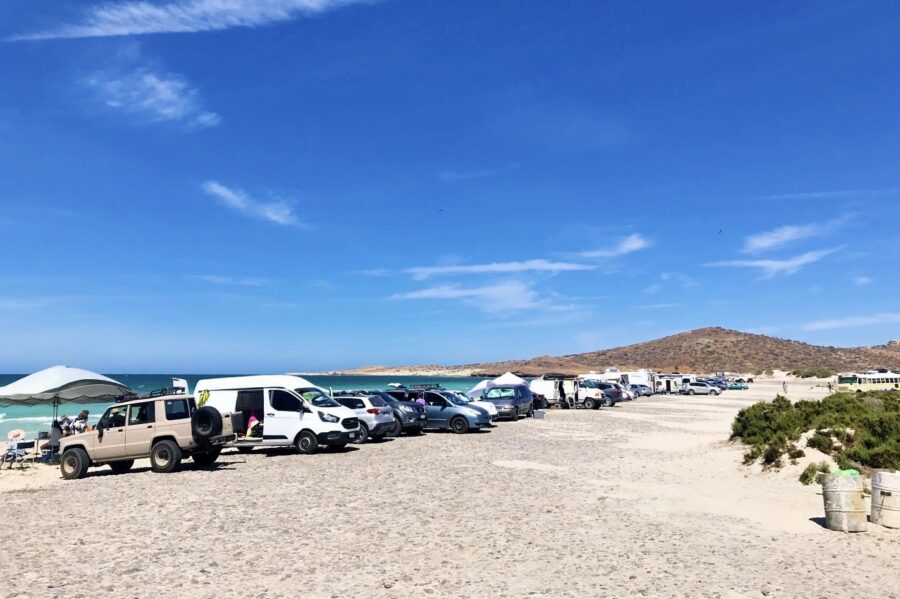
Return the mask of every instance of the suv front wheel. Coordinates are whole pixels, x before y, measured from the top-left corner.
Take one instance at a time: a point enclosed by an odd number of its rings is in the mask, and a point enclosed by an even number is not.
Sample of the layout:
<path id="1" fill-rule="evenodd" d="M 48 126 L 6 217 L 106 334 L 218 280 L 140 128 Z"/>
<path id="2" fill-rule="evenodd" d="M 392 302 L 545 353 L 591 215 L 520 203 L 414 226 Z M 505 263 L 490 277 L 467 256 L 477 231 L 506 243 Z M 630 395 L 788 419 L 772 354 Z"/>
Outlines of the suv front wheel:
<path id="1" fill-rule="evenodd" d="M 85 475 L 89 465 L 90 460 L 86 452 L 80 448 L 73 448 L 65 451 L 60 462 L 60 469 L 64 479 L 71 480 L 81 478 Z"/>
<path id="2" fill-rule="evenodd" d="M 169 473 L 175 470 L 181 462 L 182 456 L 181 450 L 177 444 L 170 440 L 162 440 L 155 444 L 151 450 L 150 460 L 152 471 L 160 473 Z"/>

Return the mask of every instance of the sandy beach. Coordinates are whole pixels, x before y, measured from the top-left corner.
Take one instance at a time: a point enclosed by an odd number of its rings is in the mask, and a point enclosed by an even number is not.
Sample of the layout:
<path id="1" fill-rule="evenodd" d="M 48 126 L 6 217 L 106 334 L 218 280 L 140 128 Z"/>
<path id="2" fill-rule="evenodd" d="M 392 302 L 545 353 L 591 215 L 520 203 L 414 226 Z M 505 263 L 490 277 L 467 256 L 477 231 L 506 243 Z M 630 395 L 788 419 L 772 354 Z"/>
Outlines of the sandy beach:
<path id="1" fill-rule="evenodd" d="M 128 475 L 113 475 L 105 467 L 78 481 L 62 481 L 57 469 L 37 465 L 22 471 L 0 471 L 6 533 L 0 572 L 6 597 L 217 597 L 234 594 L 250 597 L 723 597 L 899 597 L 894 585 L 900 533 L 872 525 L 862 534 L 831 533 L 820 525 L 823 512 L 819 486 L 802 487 L 795 478 L 800 465 L 774 474 L 741 465 L 742 447 L 728 442 L 730 422 L 737 410 L 758 400 L 774 398 L 782 383 L 767 381 L 717 397 L 655 397 L 596 411 L 550 411 L 544 419 L 502 423 L 489 432 L 464 435 L 430 433 L 420 438 L 402 438 L 309 457 L 280 452 L 244 454 L 225 452 L 217 468 L 203 470 L 188 462 L 174 475 L 153 474 L 143 461 Z M 797 380 L 789 385 L 792 399 L 824 396 L 826 389 Z"/>

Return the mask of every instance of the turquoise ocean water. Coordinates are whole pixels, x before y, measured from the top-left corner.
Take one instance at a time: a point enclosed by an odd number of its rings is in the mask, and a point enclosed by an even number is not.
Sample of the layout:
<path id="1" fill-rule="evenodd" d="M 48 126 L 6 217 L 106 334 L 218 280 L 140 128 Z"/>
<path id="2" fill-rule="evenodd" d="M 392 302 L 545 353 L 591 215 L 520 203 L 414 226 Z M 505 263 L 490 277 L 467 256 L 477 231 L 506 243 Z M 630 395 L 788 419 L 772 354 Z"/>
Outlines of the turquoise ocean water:
<path id="1" fill-rule="evenodd" d="M 316 385 L 334 390 L 369 389 L 385 389 L 389 383 L 402 383 L 407 385 L 429 383 L 437 383 L 448 389 L 468 391 L 481 379 L 467 377 L 373 376 L 307 375 L 303 377 Z M 0 442 L 5 441 L 7 432 L 19 428 L 25 430 L 31 439 L 38 431 L 48 430 L 52 415 L 52 406 L 0 406 Z M 172 377 L 187 379 L 191 392 L 199 379 L 231 375 L 183 374 L 166 375 L 162 374 L 109 374 L 108 376 L 128 386 L 137 393 L 147 393 L 154 390 L 171 386 Z M 61 404 L 59 414 L 73 416 L 83 409 L 88 409 L 91 414 L 90 422 L 95 422 L 109 404 Z M 0 387 L 9 384 L 25 375 L 0 375 Z"/>

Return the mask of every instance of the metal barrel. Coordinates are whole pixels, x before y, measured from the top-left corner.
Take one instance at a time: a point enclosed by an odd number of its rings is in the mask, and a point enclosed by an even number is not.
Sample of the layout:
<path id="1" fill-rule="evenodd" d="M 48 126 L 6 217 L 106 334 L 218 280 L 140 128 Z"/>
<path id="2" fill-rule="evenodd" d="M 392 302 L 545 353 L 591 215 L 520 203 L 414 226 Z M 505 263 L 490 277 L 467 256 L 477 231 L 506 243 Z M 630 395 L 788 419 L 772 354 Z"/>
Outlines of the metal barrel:
<path id="1" fill-rule="evenodd" d="M 867 510 L 863 495 L 863 483 L 861 477 L 857 475 L 829 475 L 824 476 L 822 481 L 826 526 L 829 530 L 848 532 L 862 532 L 867 530 Z"/>
<path id="2" fill-rule="evenodd" d="M 875 471 L 872 475 L 871 519 L 872 523 L 891 528 L 900 528 L 900 472 Z"/>

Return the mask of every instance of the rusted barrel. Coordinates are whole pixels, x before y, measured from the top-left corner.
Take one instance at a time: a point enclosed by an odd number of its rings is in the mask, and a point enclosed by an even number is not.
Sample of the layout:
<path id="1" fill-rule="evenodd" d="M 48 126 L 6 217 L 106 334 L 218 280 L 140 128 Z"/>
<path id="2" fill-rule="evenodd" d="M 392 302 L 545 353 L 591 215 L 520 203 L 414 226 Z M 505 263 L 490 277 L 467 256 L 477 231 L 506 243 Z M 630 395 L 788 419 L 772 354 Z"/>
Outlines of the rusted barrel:
<path id="1" fill-rule="evenodd" d="M 875 471 L 872 476 L 871 519 L 872 523 L 892 528 L 900 528 L 900 472 Z"/>
<path id="2" fill-rule="evenodd" d="M 848 532 L 864 532 L 867 528 L 867 512 L 863 494 L 863 483 L 860 475 L 835 475 L 829 474 L 824 476 L 822 481 L 826 526 L 829 530 Z"/>

